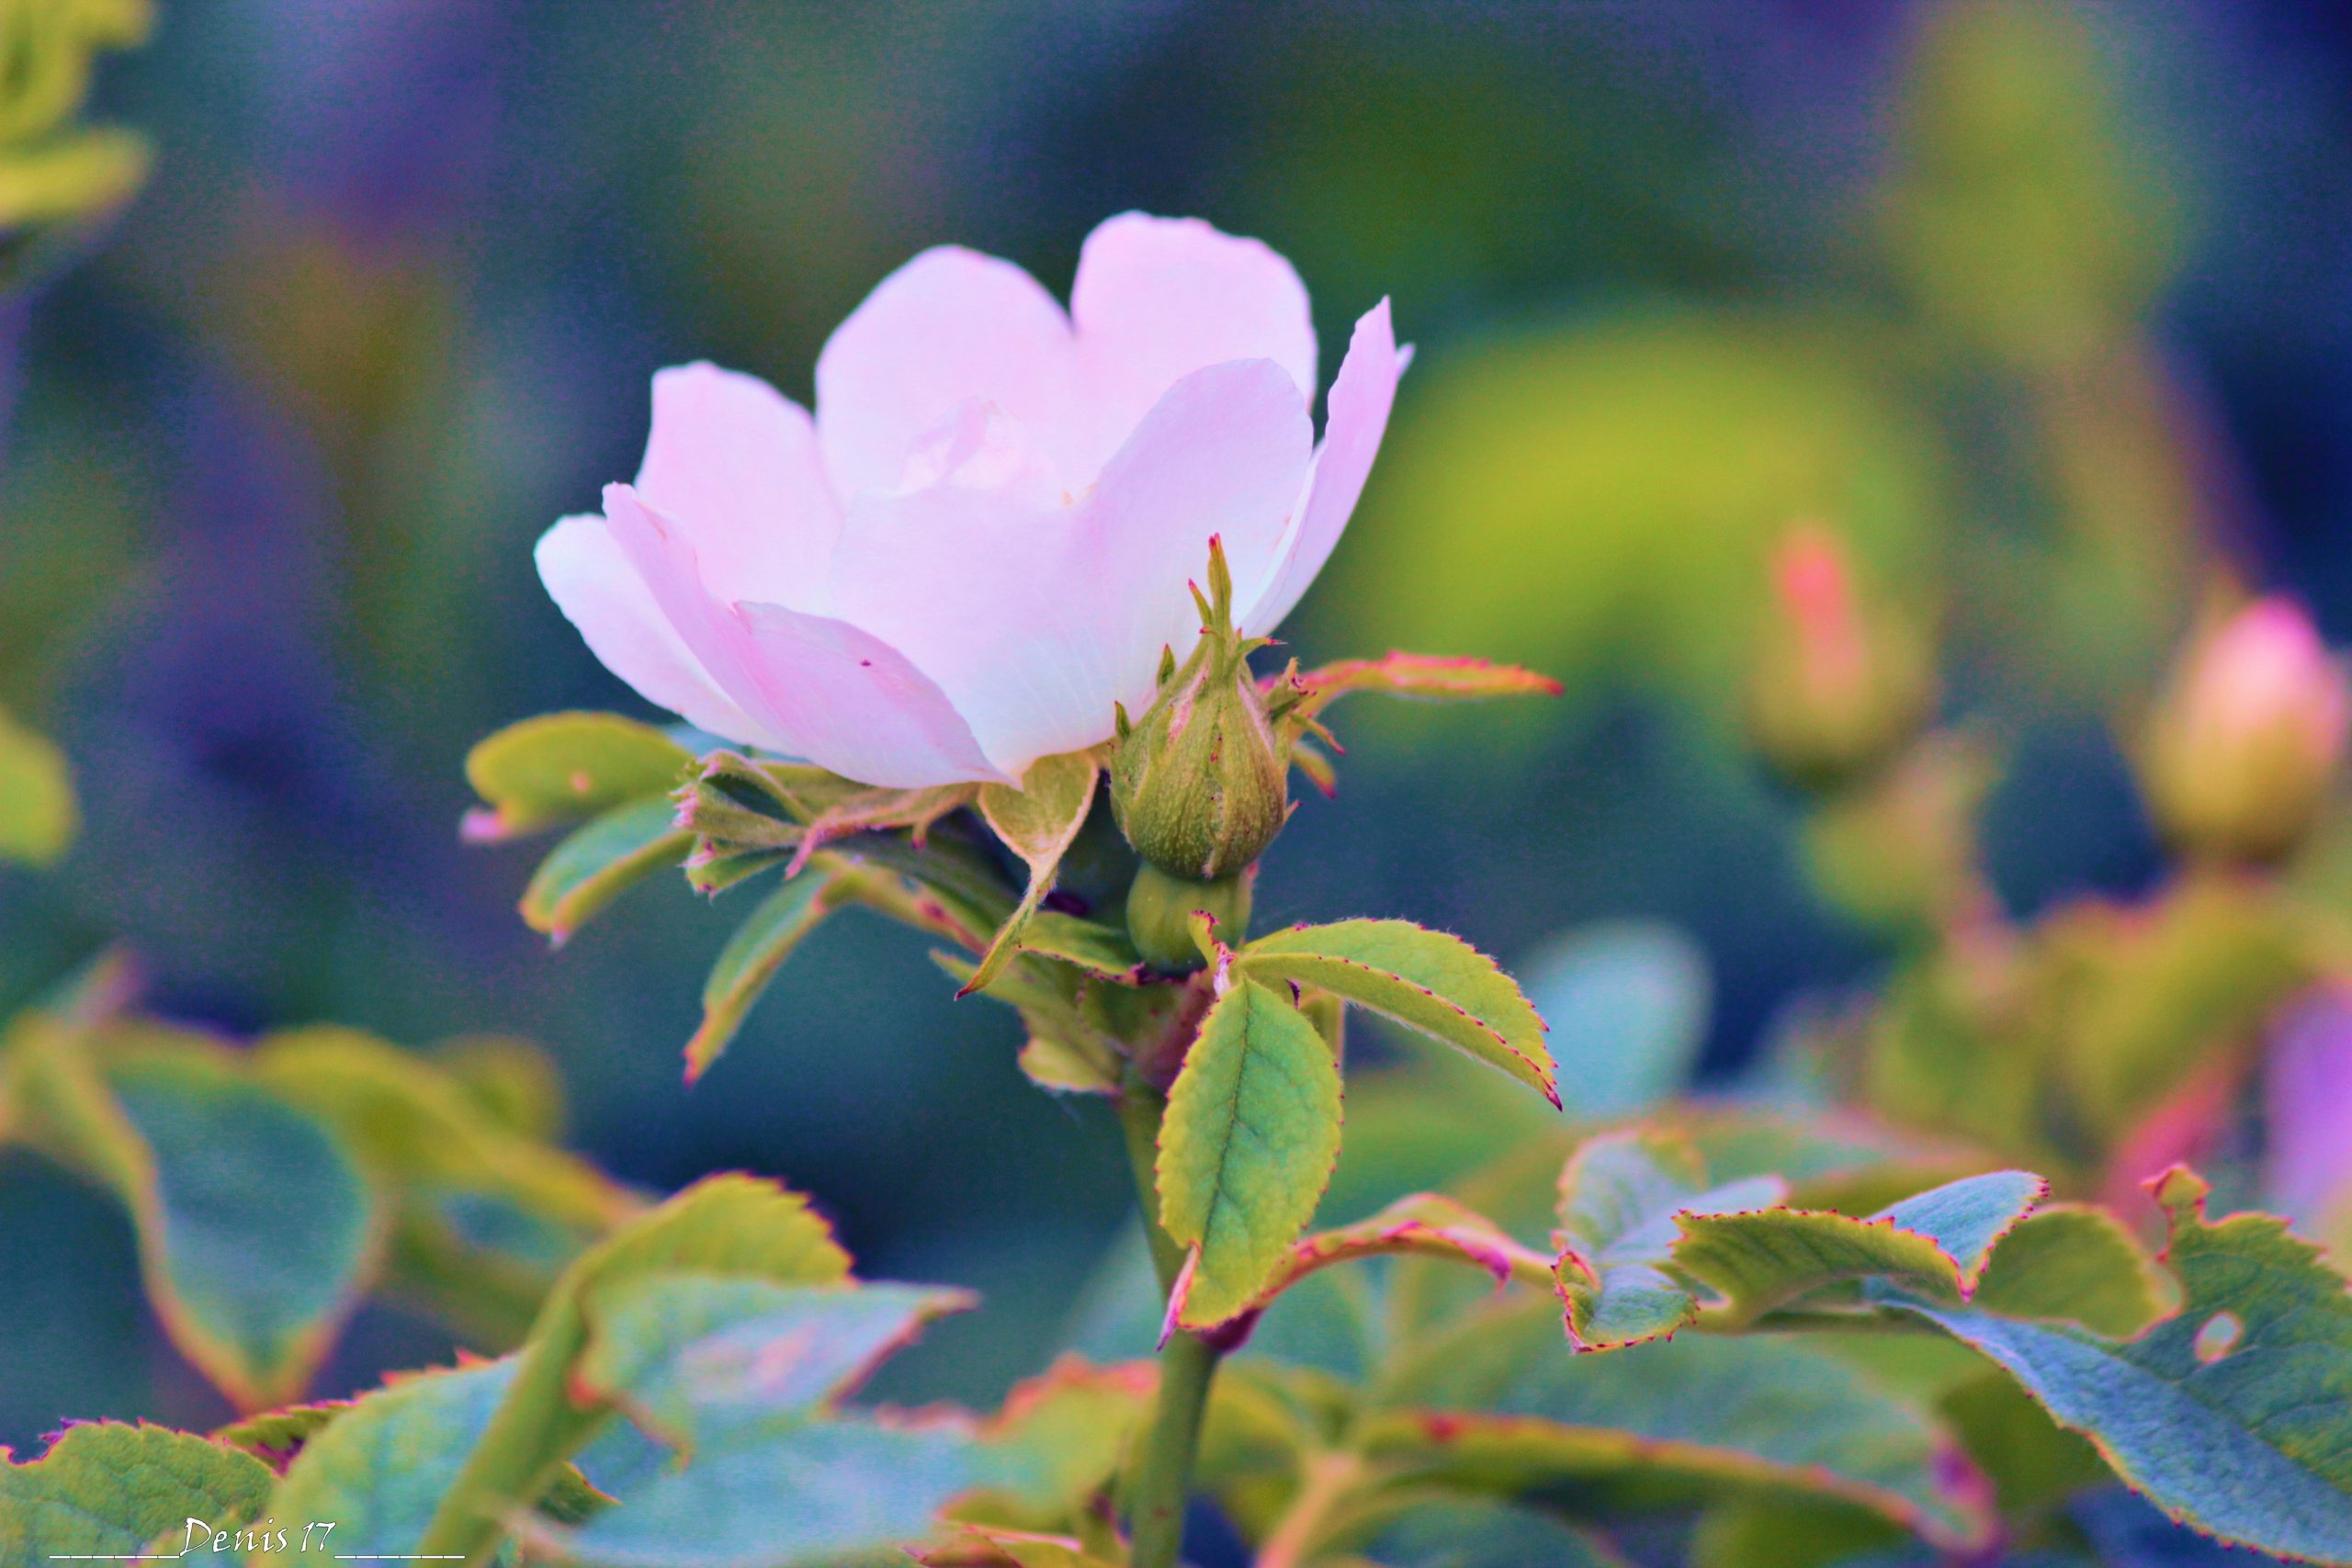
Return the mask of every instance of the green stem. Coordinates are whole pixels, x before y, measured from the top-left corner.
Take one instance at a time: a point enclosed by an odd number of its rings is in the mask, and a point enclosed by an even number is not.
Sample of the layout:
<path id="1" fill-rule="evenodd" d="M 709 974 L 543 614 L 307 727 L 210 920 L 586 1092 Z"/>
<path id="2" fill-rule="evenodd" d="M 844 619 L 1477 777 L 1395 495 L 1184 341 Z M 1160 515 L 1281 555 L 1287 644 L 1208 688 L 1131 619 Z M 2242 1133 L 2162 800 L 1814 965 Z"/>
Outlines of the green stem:
<path id="1" fill-rule="evenodd" d="M 1125 1489 L 1129 1525 L 1132 1568 L 1175 1568 L 1181 1560 L 1185 1506 L 1205 1406 L 1221 1351 L 1193 1333 L 1179 1331 L 1170 1336 L 1161 1353 L 1159 1392 L 1150 1426 L 1136 1450 Z M 1162 1292 L 1171 1289 L 1184 1255 L 1159 1224 L 1155 1170 L 1159 1126 L 1165 1112 L 1165 1097 L 1131 1077 L 1121 1095 L 1121 1114 L 1137 1188 L 1142 1220 Z"/>

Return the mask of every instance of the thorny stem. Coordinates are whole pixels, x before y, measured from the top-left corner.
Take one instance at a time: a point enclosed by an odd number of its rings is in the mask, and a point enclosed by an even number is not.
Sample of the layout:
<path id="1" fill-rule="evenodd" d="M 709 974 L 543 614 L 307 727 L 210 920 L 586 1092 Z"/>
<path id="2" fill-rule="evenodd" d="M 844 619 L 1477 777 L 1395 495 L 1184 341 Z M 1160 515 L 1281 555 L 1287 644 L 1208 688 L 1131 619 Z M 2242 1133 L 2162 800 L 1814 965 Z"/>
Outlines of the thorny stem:
<path id="1" fill-rule="evenodd" d="M 1132 1568 L 1175 1568 L 1180 1561 L 1185 1509 L 1204 1409 L 1221 1350 L 1197 1335 L 1177 1330 L 1161 1351 L 1159 1390 L 1150 1426 L 1134 1454 L 1125 1489 L 1129 1524 Z M 1138 1081 L 1131 1070 L 1120 1098 L 1120 1111 L 1136 1183 L 1142 1220 L 1162 1292 L 1171 1289 L 1184 1256 L 1159 1224 L 1155 1173 L 1159 1133 L 1167 1105 L 1163 1094 Z"/>

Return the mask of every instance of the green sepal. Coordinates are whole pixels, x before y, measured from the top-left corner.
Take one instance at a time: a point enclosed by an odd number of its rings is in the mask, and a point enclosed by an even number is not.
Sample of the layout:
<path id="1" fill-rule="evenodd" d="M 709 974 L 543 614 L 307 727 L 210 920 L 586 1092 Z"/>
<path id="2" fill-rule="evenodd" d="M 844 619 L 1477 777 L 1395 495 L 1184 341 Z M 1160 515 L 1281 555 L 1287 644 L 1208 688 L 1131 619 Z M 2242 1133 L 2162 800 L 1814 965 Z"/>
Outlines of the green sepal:
<path id="1" fill-rule="evenodd" d="M 518 907 L 525 922 L 559 945 L 634 885 L 660 870 L 677 865 L 687 853 L 693 836 L 673 825 L 672 807 L 666 797 L 656 795 L 613 807 L 571 833 L 548 855 L 531 877 Z"/>
<path id="2" fill-rule="evenodd" d="M 784 881 L 758 906 L 729 938 L 715 962 L 702 991 L 703 1021 L 684 1047 L 685 1082 L 694 1084 L 732 1041 L 748 1013 L 797 946 L 835 908 L 837 873 L 819 865 Z"/>
<path id="3" fill-rule="evenodd" d="M 964 994 L 985 988 L 1008 964 L 1054 884 L 1061 863 L 1087 822 L 1102 770 L 1092 751 L 1042 758 L 1032 766 L 1018 789 L 995 784 L 980 785 L 977 800 L 982 818 L 1001 842 L 1024 863 L 1029 883 L 1020 902 L 999 928 Z"/>
<path id="4" fill-rule="evenodd" d="M 571 711 L 545 715 L 520 721 L 476 743 L 465 761 L 466 778 L 487 806 L 468 812 L 462 828 L 472 841 L 497 841 L 590 817 L 628 802 L 666 794 L 694 758 L 686 750 L 655 728 L 609 713 Z"/>

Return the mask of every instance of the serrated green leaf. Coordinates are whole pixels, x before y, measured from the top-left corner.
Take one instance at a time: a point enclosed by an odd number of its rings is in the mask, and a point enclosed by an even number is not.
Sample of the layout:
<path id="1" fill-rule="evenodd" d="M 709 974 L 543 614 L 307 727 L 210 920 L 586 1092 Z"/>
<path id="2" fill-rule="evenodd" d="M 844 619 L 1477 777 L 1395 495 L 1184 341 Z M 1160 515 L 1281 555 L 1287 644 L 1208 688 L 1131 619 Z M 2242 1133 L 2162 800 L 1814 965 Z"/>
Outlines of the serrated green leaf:
<path id="1" fill-rule="evenodd" d="M 818 1285 L 846 1279 L 850 1261 L 804 1199 L 767 1181 L 728 1174 L 698 1182 L 627 1225 L 575 1259 L 554 1288 L 519 1358 L 518 1371 L 481 1438 L 448 1488 L 420 1550 L 483 1561 L 502 1537 L 502 1521 L 537 1498 L 606 1414 L 605 1406 L 575 1404 L 571 1396 L 576 1362 L 587 1345 L 602 1293 L 657 1273 L 684 1270 Z"/>
<path id="2" fill-rule="evenodd" d="M 1213 1325 L 1242 1310 L 1280 1268 L 1317 1206 L 1335 1162 L 1340 1138 L 1340 1091 L 1336 1066 L 1318 1032 L 1287 999 L 1254 981 L 1238 980 L 1210 1009 L 1170 1089 L 1155 1168 L 1162 1226 L 1180 1247 L 1193 1249 L 1193 1261 L 1171 1303 L 1172 1322 L 1186 1328 Z"/>
<path id="3" fill-rule="evenodd" d="M 1552 1060 L 1544 1044 L 1544 1023 L 1516 986 L 1491 960 L 1456 937 L 1396 919 L 1351 919 L 1328 925 L 1297 927 L 1260 937 L 1234 953 L 1236 974 L 1262 981 L 1284 980 L 1318 987 L 1454 1045 L 1538 1089 L 1556 1106 L 1560 1103 Z"/>
<path id="4" fill-rule="evenodd" d="M 0 711 L 0 858 L 45 866 L 62 856 L 74 837 L 80 818 L 65 753 L 46 739 L 20 726 Z"/>
<path id="5" fill-rule="evenodd" d="M 494 841 L 595 815 L 619 805 L 668 793 L 693 756 L 656 728 L 609 713 L 570 711 L 535 716 L 506 728 L 475 744 L 464 762 L 468 781 L 488 807 L 469 813 L 464 828 L 469 839 Z"/>
<path id="6" fill-rule="evenodd" d="M 1982 1545 L 1992 1529 L 1981 1486 L 1934 1413 L 1800 1337 L 1683 1335 L 1603 1355 L 1563 1355 L 1554 1313 L 1542 1303 L 1509 1303 L 1466 1314 L 1445 1331 L 1420 1341 L 1391 1369 L 1380 1391 L 1385 1410 L 1362 1423 L 1365 1456 L 1404 1475 L 1496 1492 L 1570 1482 L 1595 1502 L 1636 1507 L 1671 1506 L 1761 1492 L 1844 1499 L 1954 1549 Z"/>
<path id="7" fill-rule="evenodd" d="M 624 1503 L 576 1529 L 532 1525 L 528 1538 L 569 1561 L 594 1568 L 827 1568 L 872 1556 L 888 1562 L 892 1546 L 927 1536 L 941 1507 L 988 1473 L 968 1434 L 950 1427 L 891 1426 L 871 1418 L 783 1423 L 734 1435 L 632 1492 Z"/>
<path id="8" fill-rule="evenodd" d="M 280 1474 L 311 1438 L 351 1406 L 350 1401 L 327 1401 L 315 1404 L 298 1404 L 243 1417 L 210 1432 L 211 1439 L 246 1452 Z"/>
<path id="9" fill-rule="evenodd" d="M 1102 769 L 1091 751 L 1043 758 L 1033 765 L 1018 789 L 993 784 L 980 785 L 978 802 L 982 817 L 1001 841 L 1025 863 L 1030 879 L 1020 903 L 997 931 L 967 990 L 984 988 L 1011 959 L 1046 894 L 1050 892 L 1062 860 L 1084 826 L 1093 803 Z"/>
<path id="10" fill-rule="evenodd" d="M 1671 1258 L 1676 1268 L 1720 1292 L 1727 1300 L 1716 1314 L 1726 1325 L 1750 1323 L 1764 1313 L 1836 1285 L 1869 1280 L 1893 1280 L 1939 1300 L 1963 1301 L 1973 1294 L 1999 1239 L 2017 1224 L 2048 1189 L 2045 1181 L 2029 1172 L 2003 1171 L 1962 1179 L 1902 1201 L 1866 1220 L 1822 1211 L 1774 1209 L 1753 1213 L 1683 1217 Z"/>
<path id="11" fill-rule="evenodd" d="M 1582 1350 L 1617 1349 L 1672 1334 L 1697 1317 L 1699 1304 L 1686 1287 L 1667 1273 L 1682 1218 L 1772 1208 L 1785 1197 L 1785 1185 L 1774 1178 L 1750 1178 L 1708 1190 L 1698 1154 L 1687 1142 L 1667 1132 L 1635 1129 L 1595 1136 L 1578 1148 L 1560 1176 L 1558 1210 L 1562 1252 L 1555 1273 L 1571 1342 Z"/>
<path id="12" fill-rule="evenodd" d="M 518 1361 L 513 1356 L 491 1362 L 408 1376 L 364 1395 L 304 1443 L 269 1499 L 269 1511 L 282 1521 L 334 1521 L 329 1554 L 392 1554 L 421 1552 L 428 1526 L 517 1374 Z M 298 1534 L 284 1551 L 255 1553 L 254 1568 L 311 1568 L 322 1560 L 317 1545 L 305 1553 Z"/>
<path id="13" fill-rule="evenodd" d="M 2204 1183 L 2175 1169 L 2156 1188 L 2171 1219 L 2167 1260 L 2184 1292 L 2181 1309 L 2130 1341 L 2109 1340 L 2072 1325 L 2032 1323 L 1887 1292 L 1883 1300 L 1939 1325 L 2007 1370 L 2064 1426 L 2089 1438 L 2120 1477 L 2175 1518 L 2222 1540 L 2287 1557 L 2327 1563 L 2352 1562 L 2352 1296 L 2344 1279 L 2275 1217 L 2241 1213 L 2212 1224 L 2203 1217 Z"/>
<path id="14" fill-rule="evenodd" d="M 275 1480 L 268 1468 L 249 1455 L 205 1438 L 156 1427 L 106 1423 L 72 1426 L 40 1457 L 19 1465 L 0 1447 L 0 1568 L 52 1568 L 51 1559 L 62 1556 L 131 1556 L 159 1544 L 168 1552 L 179 1548 L 190 1518 L 232 1530 L 261 1517 Z"/>
<path id="15" fill-rule="evenodd" d="M 665 796 L 654 795 L 612 807 L 564 838 L 537 868 L 518 905 L 525 922 L 560 944 L 631 886 L 657 872 L 681 864 L 693 836 L 674 825 L 673 808 Z"/>
<path id="16" fill-rule="evenodd" d="M 836 874 L 830 866 L 819 865 L 789 877 L 767 896 L 729 938 L 715 962 L 703 991 L 703 1021 L 684 1049 L 686 1082 L 694 1084 L 727 1047 L 752 1007 L 802 939 L 831 912 Z"/>
<path id="17" fill-rule="evenodd" d="M 2080 1204 L 2052 1203 L 2036 1210 L 1999 1240 L 1971 1301 L 1978 1308 L 2004 1316 L 2070 1321 L 2111 1338 L 2131 1338 L 2165 1313 L 2164 1286 L 2153 1262 L 2132 1232 L 2109 1211 Z"/>
<path id="18" fill-rule="evenodd" d="M 680 1271 L 625 1280 L 603 1290 L 587 1347 L 574 1368 L 575 1386 L 615 1401 L 637 1422 L 684 1449 L 700 1449 L 741 1427 L 826 1404 L 863 1380 L 876 1365 L 942 1314 L 969 1308 L 974 1300 L 963 1292 L 898 1285 L 798 1285 L 758 1278 Z"/>

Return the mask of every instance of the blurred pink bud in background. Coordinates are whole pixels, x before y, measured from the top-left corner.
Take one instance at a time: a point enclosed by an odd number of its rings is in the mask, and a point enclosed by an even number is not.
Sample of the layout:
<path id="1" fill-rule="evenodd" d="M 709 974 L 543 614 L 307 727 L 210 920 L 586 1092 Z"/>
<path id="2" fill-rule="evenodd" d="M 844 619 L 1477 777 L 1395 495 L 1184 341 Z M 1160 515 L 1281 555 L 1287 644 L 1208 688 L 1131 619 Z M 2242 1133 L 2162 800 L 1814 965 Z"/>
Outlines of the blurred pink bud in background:
<path id="1" fill-rule="evenodd" d="M 2151 799 L 2161 825 L 2177 843 L 2195 852 L 2260 862 L 2278 859 L 2301 842 L 2334 780 L 2343 752 L 2352 705 L 2344 671 L 2328 652 L 2307 614 L 2290 599 L 2274 595 L 2256 601 L 2194 641 L 2158 712 L 2152 732 L 2146 770 Z"/>
<path id="2" fill-rule="evenodd" d="M 1109 739 L 1116 703 L 1148 706 L 1163 647 L 1190 650 L 1201 628 L 1187 583 L 1204 575 L 1211 536 L 1222 536 L 1244 633 L 1271 633 L 1317 575 L 1350 518 L 1381 441 L 1402 367 L 1385 299 L 1361 319 L 1331 392 L 1323 442 L 1313 439 L 1317 351 L 1306 291 L 1289 263 L 1259 242 L 1226 235 L 1204 222 L 1127 214 L 1106 220 L 1084 243 L 1069 311 L 1017 265 L 953 246 L 925 251 L 888 277 L 833 333 L 817 363 L 814 416 L 757 378 L 695 363 L 656 376 L 649 450 L 635 484 L 607 486 L 603 513 L 562 519 L 537 547 L 542 581 L 601 660 L 647 699 L 725 739 L 808 761 L 865 784 L 904 787 L 1021 777 L 1034 761 Z"/>

